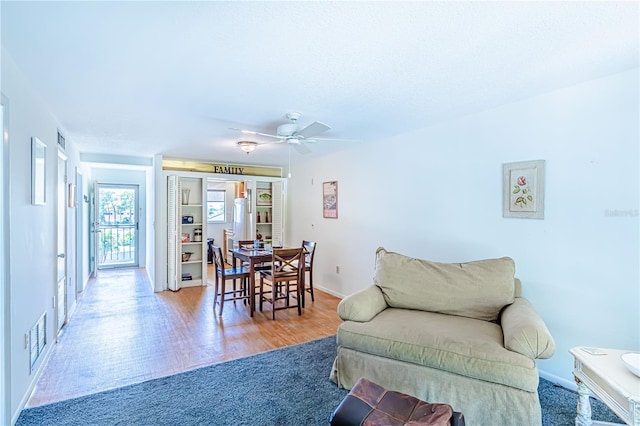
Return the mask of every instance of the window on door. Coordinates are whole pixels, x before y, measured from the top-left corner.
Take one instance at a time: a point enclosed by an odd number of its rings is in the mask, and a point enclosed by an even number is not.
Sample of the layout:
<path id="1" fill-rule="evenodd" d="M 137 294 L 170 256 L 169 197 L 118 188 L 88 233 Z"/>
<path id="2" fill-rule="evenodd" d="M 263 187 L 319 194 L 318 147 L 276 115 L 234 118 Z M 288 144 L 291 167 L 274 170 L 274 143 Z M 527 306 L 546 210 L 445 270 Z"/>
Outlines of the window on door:
<path id="1" fill-rule="evenodd" d="M 99 235 L 97 244 L 98 262 L 98 268 L 138 266 L 138 185 L 110 184 L 104 184 L 96 183 L 97 197 L 97 222 Z"/>
<path id="2" fill-rule="evenodd" d="M 226 190 L 207 190 L 207 222 L 212 223 L 225 223 L 226 213 L 225 215 L 226 209 L 225 203 L 226 197 Z"/>

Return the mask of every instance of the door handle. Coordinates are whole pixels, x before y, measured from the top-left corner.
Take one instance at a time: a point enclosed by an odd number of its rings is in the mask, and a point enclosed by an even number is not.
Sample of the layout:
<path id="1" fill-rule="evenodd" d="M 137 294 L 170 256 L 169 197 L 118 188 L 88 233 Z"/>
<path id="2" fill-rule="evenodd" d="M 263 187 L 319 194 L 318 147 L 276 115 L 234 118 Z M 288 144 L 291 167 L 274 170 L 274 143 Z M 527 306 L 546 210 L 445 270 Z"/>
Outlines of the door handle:
<path id="1" fill-rule="evenodd" d="M 65 258 L 65 254 L 63 253 L 59 254 L 56 256 L 59 258 Z"/>

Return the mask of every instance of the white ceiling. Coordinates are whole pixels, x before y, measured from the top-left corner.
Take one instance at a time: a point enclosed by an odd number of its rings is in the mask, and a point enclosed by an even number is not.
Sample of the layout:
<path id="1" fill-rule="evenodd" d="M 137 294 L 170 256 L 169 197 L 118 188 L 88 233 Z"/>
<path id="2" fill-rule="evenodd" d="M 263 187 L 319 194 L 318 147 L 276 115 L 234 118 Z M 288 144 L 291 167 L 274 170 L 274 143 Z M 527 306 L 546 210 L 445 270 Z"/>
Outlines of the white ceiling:
<path id="1" fill-rule="evenodd" d="M 272 133 L 288 111 L 300 111 L 302 126 L 318 119 L 333 127 L 322 136 L 360 139 L 362 143 L 422 128 L 442 120 L 512 102 L 544 92 L 639 66 L 638 2 L 239 2 L 235 1 L 205 2 L 1 2 L 2 45 L 41 95 L 82 152 L 136 155 L 164 155 L 243 163 L 286 164 L 287 148 L 283 145 L 264 145 L 248 156 L 235 147 L 235 141 L 248 138 L 227 128 L 237 127 Z M 315 154 L 340 147 L 344 142 L 319 142 L 311 147 Z"/>

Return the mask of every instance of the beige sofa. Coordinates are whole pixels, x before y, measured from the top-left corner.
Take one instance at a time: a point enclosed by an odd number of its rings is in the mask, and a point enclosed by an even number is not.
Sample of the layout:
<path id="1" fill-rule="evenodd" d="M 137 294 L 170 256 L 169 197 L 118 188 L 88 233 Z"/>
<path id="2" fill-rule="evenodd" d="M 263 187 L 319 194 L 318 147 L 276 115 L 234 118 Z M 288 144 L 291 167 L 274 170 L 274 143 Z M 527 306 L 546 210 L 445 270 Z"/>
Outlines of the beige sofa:
<path id="1" fill-rule="evenodd" d="M 373 285 L 342 300 L 338 307 L 338 314 L 344 320 L 337 332 L 337 352 L 330 378 L 341 387 L 350 389 L 361 376 L 389 389 L 407 393 L 426 401 L 447 403 L 463 413 L 468 425 L 541 425 L 541 411 L 537 390 L 539 379 L 535 359 L 552 357 L 555 349 L 554 342 L 545 324 L 527 300 L 521 297 L 519 280 L 514 278 L 515 266 L 512 259 L 504 258 L 452 264 L 438 263 L 408 257 L 379 248 L 376 254 L 376 269 Z"/>

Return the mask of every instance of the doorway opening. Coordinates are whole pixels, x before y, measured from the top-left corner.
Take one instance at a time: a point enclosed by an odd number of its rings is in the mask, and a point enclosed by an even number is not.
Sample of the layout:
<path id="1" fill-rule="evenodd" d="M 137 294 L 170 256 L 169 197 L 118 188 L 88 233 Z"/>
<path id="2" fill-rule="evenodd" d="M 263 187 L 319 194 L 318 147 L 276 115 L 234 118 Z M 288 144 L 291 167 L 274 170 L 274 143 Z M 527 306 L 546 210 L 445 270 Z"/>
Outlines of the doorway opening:
<path id="1" fill-rule="evenodd" d="M 139 251 L 139 241 L 138 234 L 139 228 L 138 185 L 112 184 L 105 184 L 97 183 L 95 192 L 96 200 L 97 237 L 96 241 L 97 269 L 124 267 L 137 267 L 139 263 L 138 259 Z"/>

